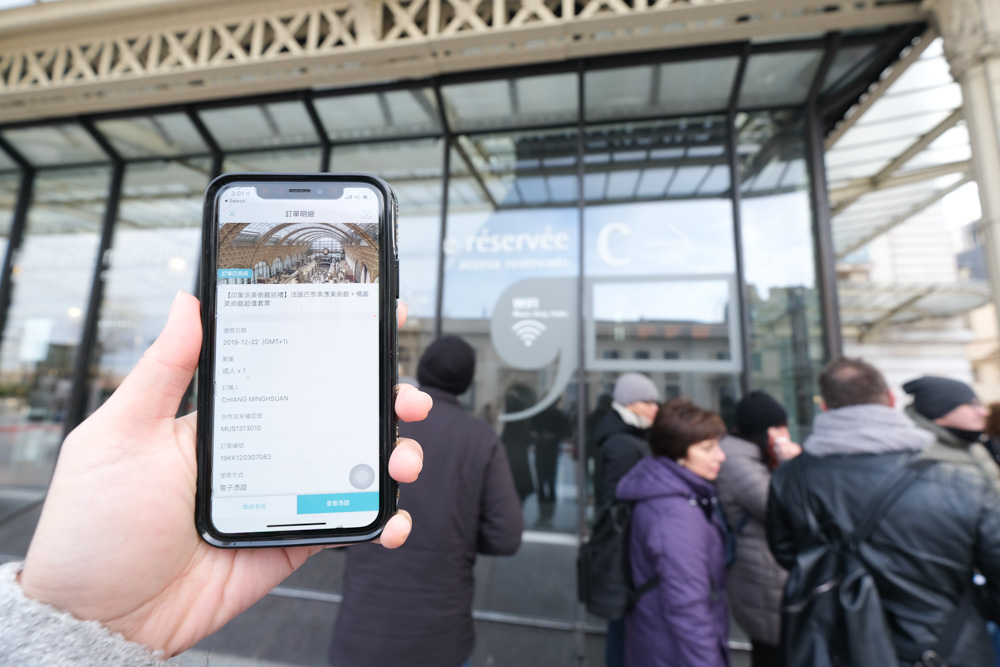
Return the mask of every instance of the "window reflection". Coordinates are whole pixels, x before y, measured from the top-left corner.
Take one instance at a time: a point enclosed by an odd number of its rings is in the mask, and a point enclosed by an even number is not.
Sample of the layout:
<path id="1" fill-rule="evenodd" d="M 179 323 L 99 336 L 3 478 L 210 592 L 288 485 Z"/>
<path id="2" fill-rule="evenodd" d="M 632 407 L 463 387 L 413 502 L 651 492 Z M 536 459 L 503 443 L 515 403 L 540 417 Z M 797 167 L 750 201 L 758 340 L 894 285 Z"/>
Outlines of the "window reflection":
<path id="1" fill-rule="evenodd" d="M 726 139 L 725 119 L 717 116 L 704 116 L 663 121 L 592 126 L 586 129 L 584 194 L 588 204 L 619 201 L 679 199 L 724 195 L 729 190 L 728 161 L 725 153 Z"/>
<path id="2" fill-rule="evenodd" d="M 578 115 L 578 81 L 576 73 L 563 73 L 470 83 L 448 85 L 441 88 L 451 129 L 462 131 L 484 130 L 496 127 L 511 127 L 565 123 L 575 122 Z"/>
<path id="3" fill-rule="evenodd" d="M 751 56 L 747 64 L 738 105 L 743 108 L 800 104 L 804 103 L 823 55 L 822 51 L 818 49 L 771 53 L 758 53 Z"/>
<path id="4" fill-rule="evenodd" d="M 878 54 L 878 48 L 874 45 L 859 45 L 840 48 L 834 57 L 822 85 L 821 94 L 828 96 L 844 88 L 854 80 L 858 71 L 869 65 Z"/>
<path id="5" fill-rule="evenodd" d="M 431 89 L 416 89 L 315 98 L 314 104 L 330 140 L 336 141 L 408 136 L 433 133 L 439 130 L 439 114 Z"/>
<path id="6" fill-rule="evenodd" d="M 587 127 L 585 142 L 584 270 L 586 390 L 585 472 L 588 496 L 587 517 L 592 520 L 599 445 L 594 431 L 609 409 L 615 380 L 623 371 L 645 373 L 658 388 L 662 401 L 685 394 L 700 405 L 727 415 L 735 404 L 740 369 L 735 256 L 725 120 L 714 115 L 653 122 L 623 123 Z"/>
<path id="7" fill-rule="evenodd" d="M 522 207 L 549 206 L 575 206 L 577 199 L 577 132 L 574 127 L 539 132 L 468 135 L 459 136 L 455 145 L 452 182 L 449 192 L 449 203 L 452 208 L 474 207 L 486 203 L 492 208 L 510 209 Z"/>
<path id="8" fill-rule="evenodd" d="M 3 135 L 20 154 L 30 163 L 35 166 L 53 166 L 108 161 L 108 157 L 96 142 L 79 124 L 66 124 L 51 125 L 4 130 Z"/>
<path id="9" fill-rule="evenodd" d="M 805 139 L 803 123 L 797 114 L 776 112 L 750 115 L 744 118 L 738 137 L 740 157 L 742 241 L 751 325 L 751 384 L 774 395 L 788 409 L 793 435 L 800 438 L 811 423 L 816 408 L 813 400 L 815 379 L 822 364 L 822 325 L 818 305 L 808 175 L 804 167 Z"/>
<path id="10" fill-rule="evenodd" d="M 319 139 L 305 105 L 299 101 L 270 103 L 204 110 L 198 113 L 221 148 L 230 150 L 285 146 L 318 143 Z"/>
<path id="11" fill-rule="evenodd" d="M 512 313 L 509 290 L 524 286 L 530 295 L 552 296 L 545 313 L 553 302 L 560 311 L 572 303 L 579 263 L 579 213 L 576 207 L 576 129 L 570 128 L 540 132 L 519 132 L 458 137 L 451 159 L 452 172 L 448 195 L 449 211 L 445 246 L 443 331 L 464 337 L 477 350 L 477 371 L 468 408 L 496 428 L 504 445 L 528 529 L 575 532 L 577 524 L 575 467 L 576 435 L 576 390 L 571 382 L 575 369 L 575 315 L 553 320 L 522 317 L 505 323 L 503 335 L 514 347 L 504 347 L 490 330 L 495 319 Z M 526 360 L 516 350 L 539 350 L 548 344 L 551 354 Z M 533 414 L 511 420 L 500 416 L 525 411 Z"/>
<path id="12" fill-rule="evenodd" d="M 737 57 L 722 58 L 592 71 L 585 73 L 586 119 L 591 122 L 616 119 L 711 112 L 727 108 L 739 62 Z"/>
<path id="13" fill-rule="evenodd" d="M 0 172 L 15 171 L 17 166 L 11 157 L 4 151 L 0 148 Z"/>
<path id="14" fill-rule="evenodd" d="M 103 301 L 100 313 L 96 346 L 92 352 L 87 413 L 93 412 L 110 396 L 159 333 L 165 321 L 171 303 L 178 290 L 190 291 L 194 288 L 198 266 L 201 233 L 202 195 L 209 179 L 210 165 L 207 160 L 130 165 L 126 170 L 111 251 L 108 255 Z"/>
<path id="15" fill-rule="evenodd" d="M 730 323 L 734 321 L 736 293 L 732 279 L 694 280 L 690 279 L 667 281 L 652 278 L 647 280 L 588 281 L 585 291 L 591 308 L 586 314 L 586 342 L 588 366 L 593 369 L 603 367 L 619 371 L 681 370 L 686 369 L 738 371 L 729 362 L 735 355 L 735 339 Z M 653 360 L 650 350 L 662 351 L 664 362 Z M 604 363 L 600 360 L 630 360 Z M 682 360 L 688 363 L 670 363 L 670 360 Z"/>
<path id="16" fill-rule="evenodd" d="M 119 154 L 126 159 L 154 156 L 170 156 L 195 153 L 207 153 L 208 149 L 188 115 L 181 113 L 168 113 L 128 118 L 120 118 L 97 121 L 96 125 L 98 129 L 111 143 Z"/>
<path id="17" fill-rule="evenodd" d="M 386 180 L 396 193 L 399 206 L 399 219 L 398 241 L 400 269 L 400 298 L 409 308 L 408 320 L 401 335 L 400 354 L 404 359 L 401 374 L 415 376 L 416 362 L 432 331 L 437 292 L 437 271 L 440 242 L 440 217 L 442 197 L 443 140 L 419 140 L 414 141 L 387 142 L 368 145 L 335 146 L 331 158 L 331 171 L 372 173 Z"/>
<path id="18" fill-rule="evenodd" d="M 5 255 L 12 224 L 15 206 L 22 181 L 20 174 L 16 173 L 0 173 L 0 259 Z"/>
<path id="19" fill-rule="evenodd" d="M 321 151 L 317 149 L 280 150 L 274 151 L 243 153 L 227 156 L 223 165 L 223 172 L 269 172 L 292 173 L 311 173 L 320 171 Z"/>
<path id="20" fill-rule="evenodd" d="M 12 299 L 0 354 L 0 446 L 0 483 L 39 486 L 47 484 L 61 437 L 70 390 L 71 377 L 94 269 L 109 180 L 109 170 L 100 170 L 44 172 L 36 175 L 33 200 L 28 214 L 23 243 L 12 271 Z"/>

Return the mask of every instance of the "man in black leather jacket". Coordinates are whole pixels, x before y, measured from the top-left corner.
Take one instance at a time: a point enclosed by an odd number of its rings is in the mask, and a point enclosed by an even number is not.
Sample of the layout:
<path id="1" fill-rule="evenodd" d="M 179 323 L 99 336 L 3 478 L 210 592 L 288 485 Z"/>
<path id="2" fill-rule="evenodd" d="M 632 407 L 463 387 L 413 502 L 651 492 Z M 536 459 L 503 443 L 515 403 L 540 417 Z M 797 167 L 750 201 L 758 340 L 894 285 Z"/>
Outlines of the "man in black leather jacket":
<path id="1" fill-rule="evenodd" d="M 1000 603 L 1000 500 L 966 449 L 952 449 L 946 458 L 921 471 L 862 546 L 860 556 L 875 580 L 900 665 L 914 666 L 922 652 L 934 646 L 972 584 L 975 570 L 987 577 L 986 596 L 990 605 Z M 839 358 L 827 365 L 819 380 L 825 410 L 815 419 L 813 435 L 804 442 L 804 454 L 780 467 L 773 475 L 768 510 L 768 539 L 776 560 L 788 570 L 796 564 L 796 556 L 827 538 L 852 534 L 861 518 L 860 514 L 887 475 L 916 452 L 926 451 L 936 439 L 893 408 L 894 399 L 879 371 L 861 360 Z M 975 607 L 968 612 L 947 662 L 950 667 L 988 667 L 993 664 L 993 653 L 982 614 Z M 823 537 L 813 537 L 805 510 L 808 506 L 818 520 Z"/>

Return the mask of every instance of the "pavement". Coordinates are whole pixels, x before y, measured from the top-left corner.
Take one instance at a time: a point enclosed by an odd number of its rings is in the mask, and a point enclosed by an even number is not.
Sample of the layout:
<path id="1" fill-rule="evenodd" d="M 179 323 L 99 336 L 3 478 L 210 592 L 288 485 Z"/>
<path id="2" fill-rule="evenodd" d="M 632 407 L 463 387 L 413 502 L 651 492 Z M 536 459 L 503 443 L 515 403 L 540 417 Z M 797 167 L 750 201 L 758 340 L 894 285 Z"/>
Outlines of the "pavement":
<path id="1" fill-rule="evenodd" d="M 474 613 L 477 641 L 470 663 L 474 667 L 599 667 L 603 665 L 603 620 L 591 617 L 578 624 L 575 596 L 575 546 L 526 540 L 517 556 L 509 558 L 480 557 L 477 562 Z M 327 667 L 327 645 L 339 609 L 344 554 L 335 549 L 318 553 L 275 590 L 217 632 L 169 663 L 191 667 Z M 0 488 L 0 561 L 21 559 L 25 554 L 40 513 L 41 494 L 31 489 Z M 749 663 L 747 652 L 733 651 L 733 667 L 747 667 Z"/>

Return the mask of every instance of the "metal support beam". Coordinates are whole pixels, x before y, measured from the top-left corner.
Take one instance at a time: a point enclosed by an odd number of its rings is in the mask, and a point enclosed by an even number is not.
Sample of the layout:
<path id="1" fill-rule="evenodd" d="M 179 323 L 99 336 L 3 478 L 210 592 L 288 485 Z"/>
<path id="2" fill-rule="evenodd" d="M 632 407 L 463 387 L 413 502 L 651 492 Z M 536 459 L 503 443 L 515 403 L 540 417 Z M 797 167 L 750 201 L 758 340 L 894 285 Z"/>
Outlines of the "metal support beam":
<path id="1" fill-rule="evenodd" d="M 848 115 L 830 132 L 825 141 L 825 150 L 829 151 L 860 118 L 883 96 L 886 91 L 906 70 L 909 66 L 915 63 L 937 36 L 937 30 L 931 26 L 910 49 L 906 55 L 899 60 L 883 78 L 874 84 L 856 106 L 849 110 Z"/>
<path id="2" fill-rule="evenodd" d="M 948 187 L 933 193 L 883 224 L 873 228 L 867 233 L 837 252 L 836 258 L 840 260 L 866 245 L 876 238 L 884 234 L 935 203 L 972 180 L 970 176 L 965 176 Z"/>
<path id="3" fill-rule="evenodd" d="M 27 214 L 33 194 L 35 171 L 24 162 L 21 166 L 21 178 L 6 249 L 0 274 L 0 350 L 7 339 L 6 325 L 13 289 L 13 268 L 22 244 L 27 221 Z"/>
<path id="4" fill-rule="evenodd" d="M 202 140 L 208 148 L 211 156 L 211 179 L 215 178 L 222 173 L 223 163 L 223 153 L 219 145 L 196 110 L 188 107 L 186 114 Z"/>
<path id="5" fill-rule="evenodd" d="M 843 346 L 837 290 L 836 262 L 834 254 L 831 217 L 825 172 L 822 134 L 823 128 L 816 100 L 812 99 L 805 107 L 806 127 L 806 160 L 811 184 L 810 195 L 813 214 L 813 236 L 815 244 L 815 260 L 822 324 L 825 360 L 829 360 L 841 355 Z"/>
<path id="6" fill-rule="evenodd" d="M 447 236 L 447 219 L 449 199 L 451 151 L 454 139 L 450 129 L 439 83 L 435 82 L 433 88 L 440 116 L 439 120 L 444 137 L 443 143 L 443 152 L 441 218 L 439 240 L 434 328 L 435 339 L 441 336 L 443 331 L 443 308 L 445 265 L 446 260 L 444 249 Z"/>
<path id="7" fill-rule="evenodd" d="M 930 131 L 921 137 L 876 174 L 869 179 L 870 187 L 867 192 L 861 191 L 839 200 L 832 210 L 832 215 L 836 216 L 848 206 L 865 194 L 886 188 L 883 183 L 889 180 L 895 171 L 903 166 L 958 123 L 963 117 L 962 109 L 956 109 Z"/>
<path id="8" fill-rule="evenodd" d="M 468 170 L 474 181 L 477 185 L 483 197 L 488 201 L 494 211 L 499 210 L 500 206 L 486 185 L 482 176 L 476 168 L 473 162 L 467 152 L 462 145 L 460 141 L 456 140 L 452 146 Z"/>
<path id="9" fill-rule="evenodd" d="M 867 339 L 880 328 L 891 321 L 893 317 L 909 308 L 925 297 L 935 292 L 937 288 L 936 286 L 930 286 L 925 290 L 914 295 L 881 315 L 869 324 L 866 325 L 857 338 L 860 343 L 866 342 Z"/>
<path id="10" fill-rule="evenodd" d="M 86 417 L 87 400 L 90 387 L 90 367 L 97 348 L 99 331 L 98 327 L 100 311 L 102 305 L 106 271 L 110 268 L 107 264 L 112 244 L 114 225 L 118 211 L 124 178 L 125 166 L 123 161 L 115 160 L 112 164 L 112 177 L 90 289 L 85 321 L 77 349 L 72 377 L 71 392 L 68 402 L 64 424 L 64 438 Z"/>
<path id="11" fill-rule="evenodd" d="M 587 431 L 587 416 L 591 408 L 587 404 L 587 379 L 585 343 L 586 332 L 585 311 L 586 289 L 584 252 L 585 207 L 586 201 L 583 187 L 586 127 L 585 110 L 585 65 L 580 61 L 577 71 L 577 85 L 578 107 L 577 111 L 576 174 L 578 194 L 577 200 L 578 218 L 578 242 L 577 253 L 578 267 L 576 291 L 577 319 L 577 329 L 575 333 L 577 340 L 576 376 L 577 390 L 576 428 L 579 435 L 576 439 L 575 468 L 575 479 L 579 496 L 576 506 L 577 512 L 577 536 L 581 543 L 588 532 L 586 521 L 587 508 L 590 502 L 587 485 L 587 459 L 585 444 L 591 436 Z M 587 622 L 587 611 L 583 603 L 577 602 L 574 638 L 579 662 L 584 662 L 586 654 L 584 628 Z"/>
<path id="12" fill-rule="evenodd" d="M 853 202 L 865 195 L 876 192 L 914 184 L 957 173 L 968 174 L 972 172 L 972 165 L 970 161 L 961 161 L 928 167 L 914 170 L 879 180 L 877 184 L 873 184 L 873 178 L 857 179 L 840 188 L 830 192 L 831 200 L 837 202 L 834 210 L 836 215 L 841 213 L 848 206 L 840 203 L 848 200 Z"/>
<path id="13" fill-rule="evenodd" d="M 745 396 L 751 390 L 752 382 L 751 372 L 752 336 L 745 271 L 745 261 L 743 249 L 742 219 L 741 176 L 738 150 L 737 119 L 737 105 L 749 57 L 750 49 L 747 44 L 741 55 L 728 102 L 727 119 L 727 155 L 730 177 L 736 282 L 738 301 L 738 311 L 740 322 L 740 338 L 739 343 L 742 367 L 740 375 L 740 393 Z"/>
<path id="14" fill-rule="evenodd" d="M 331 154 L 331 143 L 324 124 L 315 107 L 312 95 L 307 93 L 303 96 L 302 100 L 312 123 L 321 143 L 321 153 L 318 167 L 318 171 L 323 172 L 328 172 L 330 168 Z"/>

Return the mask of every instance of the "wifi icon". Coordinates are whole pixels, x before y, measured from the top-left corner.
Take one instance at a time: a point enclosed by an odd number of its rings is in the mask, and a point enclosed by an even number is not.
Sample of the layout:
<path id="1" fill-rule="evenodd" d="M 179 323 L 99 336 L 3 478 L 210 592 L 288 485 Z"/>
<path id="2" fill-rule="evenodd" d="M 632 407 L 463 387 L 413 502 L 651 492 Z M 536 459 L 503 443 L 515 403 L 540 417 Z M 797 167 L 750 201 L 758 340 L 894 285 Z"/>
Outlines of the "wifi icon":
<path id="1" fill-rule="evenodd" d="M 526 347 L 531 347 L 536 340 L 548 329 L 542 322 L 532 319 L 526 319 L 513 323 L 512 330 L 522 341 Z"/>

